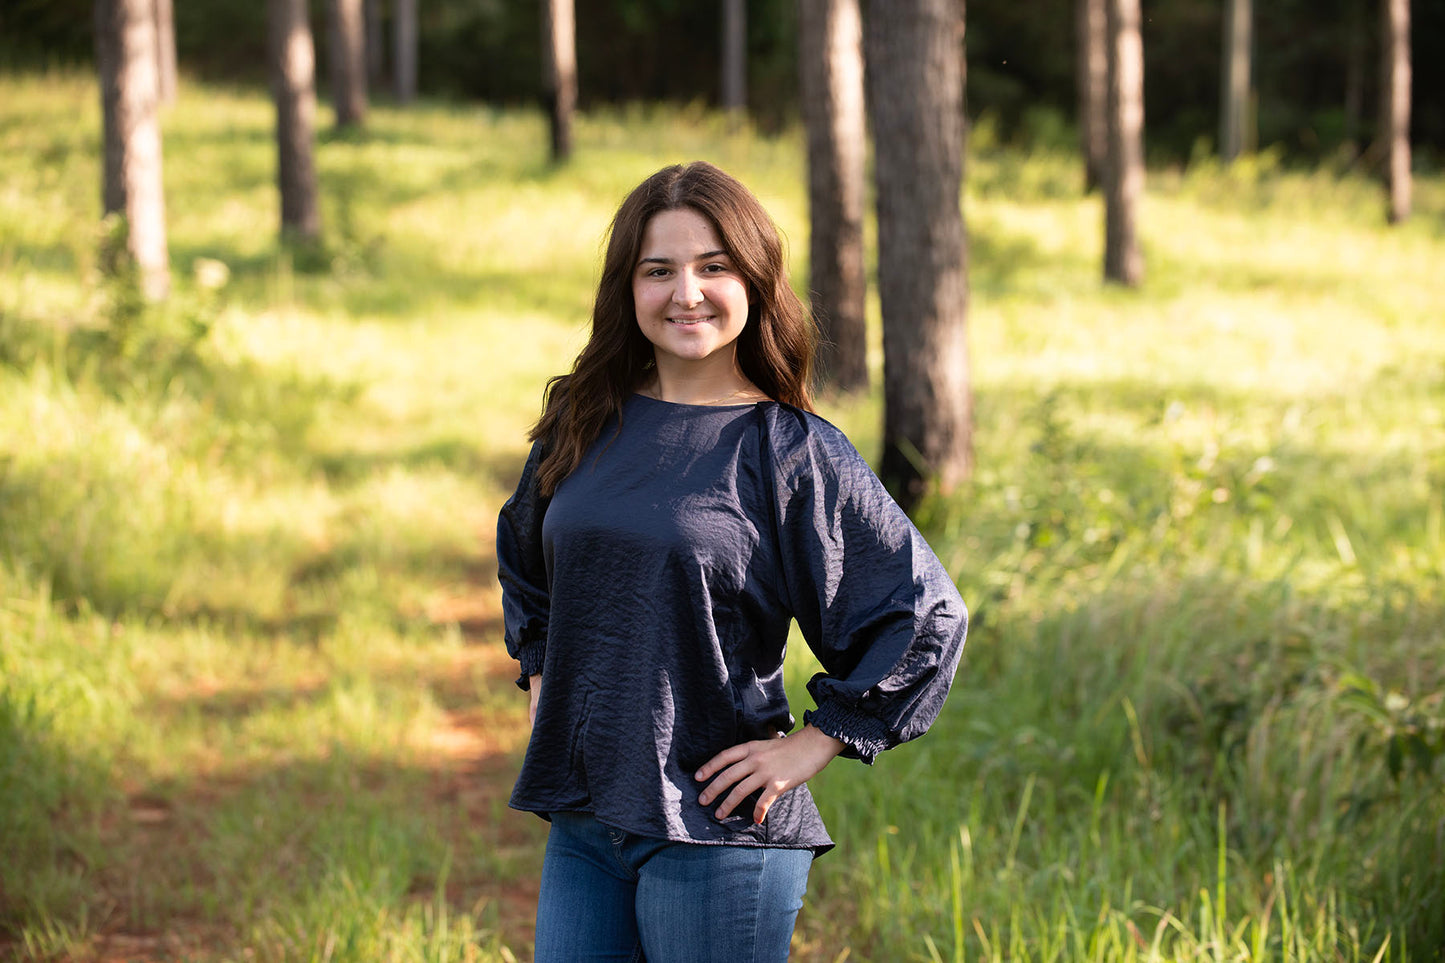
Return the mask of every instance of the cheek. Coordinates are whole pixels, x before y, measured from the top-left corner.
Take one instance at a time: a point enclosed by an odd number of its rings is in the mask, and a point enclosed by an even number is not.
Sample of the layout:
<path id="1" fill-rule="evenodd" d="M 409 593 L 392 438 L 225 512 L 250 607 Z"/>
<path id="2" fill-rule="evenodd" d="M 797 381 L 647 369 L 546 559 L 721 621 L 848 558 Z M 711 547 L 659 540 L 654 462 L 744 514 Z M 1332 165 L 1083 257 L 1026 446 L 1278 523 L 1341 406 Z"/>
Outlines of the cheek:
<path id="1" fill-rule="evenodd" d="M 740 284 L 739 285 L 735 295 L 735 303 L 744 314 L 750 314 L 757 302 L 753 291 L 750 285 Z"/>
<path id="2" fill-rule="evenodd" d="M 633 292 L 633 308 L 635 314 L 640 315 L 655 310 L 657 299 L 646 287 L 634 287 Z"/>

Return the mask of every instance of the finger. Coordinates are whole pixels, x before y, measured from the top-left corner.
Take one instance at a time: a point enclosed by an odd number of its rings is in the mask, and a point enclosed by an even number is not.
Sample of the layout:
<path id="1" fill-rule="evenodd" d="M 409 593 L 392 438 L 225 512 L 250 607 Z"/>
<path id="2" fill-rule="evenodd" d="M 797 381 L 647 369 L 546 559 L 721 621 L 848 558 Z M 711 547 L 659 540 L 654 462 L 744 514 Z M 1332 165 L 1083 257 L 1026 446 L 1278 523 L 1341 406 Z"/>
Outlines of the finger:
<path id="1" fill-rule="evenodd" d="M 765 784 L 765 780 L 760 776 L 754 774 L 736 785 L 716 811 L 716 817 L 720 820 L 725 819 L 731 814 L 733 810 L 745 800 L 747 796 Z"/>
<path id="2" fill-rule="evenodd" d="M 702 766 L 695 774 L 696 781 L 705 781 L 722 768 L 747 758 L 750 750 L 748 742 L 727 748 L 719 753 Z"/>
<path id="3" fill-rule="evenodd" d="M 761 794 L 753 812 L 753 820 L 755 824 L 762 824 L 769 810 L 774 802 L 782 795 L 782 787 L 774 783 Z"/>
<path id="4" fill-rule="evenodd" d="M 757 766 L 755 758 L 748 757 L 742 760 L 719 773 L 699 796 L 699 802 L 706 806 L 741 779 L 756 771 Z"/>

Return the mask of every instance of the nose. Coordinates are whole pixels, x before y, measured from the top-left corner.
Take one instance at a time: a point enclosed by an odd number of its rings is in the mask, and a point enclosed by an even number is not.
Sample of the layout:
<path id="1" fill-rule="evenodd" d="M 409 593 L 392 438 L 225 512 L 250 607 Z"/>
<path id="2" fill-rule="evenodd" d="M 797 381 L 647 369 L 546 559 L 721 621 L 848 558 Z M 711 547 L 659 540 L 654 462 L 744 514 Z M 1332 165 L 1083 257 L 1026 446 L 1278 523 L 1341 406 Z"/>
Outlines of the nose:
<path id="1" fill-rule="evenodd" d="M 673 297 L 674 302 L 685 307 L 692 307 L 702 302 L 702 295 L 700 281 L 696 274 L 689 270 L 680 270 L 677 275 L 677 281 L 674 288 Z"/>

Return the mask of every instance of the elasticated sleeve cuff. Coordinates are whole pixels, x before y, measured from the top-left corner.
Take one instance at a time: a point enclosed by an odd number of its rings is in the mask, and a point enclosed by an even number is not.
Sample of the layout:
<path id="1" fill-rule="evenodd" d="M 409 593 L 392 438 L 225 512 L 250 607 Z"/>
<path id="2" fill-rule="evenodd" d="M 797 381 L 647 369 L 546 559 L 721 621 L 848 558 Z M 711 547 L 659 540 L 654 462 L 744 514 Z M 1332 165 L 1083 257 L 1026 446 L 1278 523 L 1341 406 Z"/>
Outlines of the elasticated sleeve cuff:
<path id="1" fill-rule="evenodd" d="M 844 757 L 858 759 L 870 765 L 878 754 L 896 744 L 896 740 L 891 738 L 885 723 L 873 716 L 835 700 L 830 700 L 817 709 L 804 712 L 804 722 L 845 743 Z"/>
<path id="2" fill-rule="evenodd" d="M 517 654 L 520 665 L 520 675 L 516 682 L 517 686 L 524 691 L 530 691 L 530 676 L 542 673 L 545 656 L 545 642 L 536 642 L 521 647 Z"/>

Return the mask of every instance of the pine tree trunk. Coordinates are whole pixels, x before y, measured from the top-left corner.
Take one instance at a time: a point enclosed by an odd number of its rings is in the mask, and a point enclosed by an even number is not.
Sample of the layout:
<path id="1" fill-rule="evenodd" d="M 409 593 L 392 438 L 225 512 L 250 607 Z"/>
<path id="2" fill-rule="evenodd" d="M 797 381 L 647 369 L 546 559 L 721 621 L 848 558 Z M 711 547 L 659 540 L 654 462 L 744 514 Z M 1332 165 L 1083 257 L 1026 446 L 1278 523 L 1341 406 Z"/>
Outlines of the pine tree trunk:
<path id="1" fill-rule="evenodd" d="M 869 382 L 865 312 L 866 288 L 863 236 L 866 143 L 861 19 L 858 0 L 799 0 L 800 83 L 807 140 L 810 216 L 811 303 L 823 340 L 818 359 L 823 381 L 843 391 L 866 389 Z"/>
<path id="2" fill-rule="evenodd" d="M 1382 129 L 1386 147 L 1389 222 L 1393 224 L 1406 220 L 1411 215 L 1412 199 L 1411 150 L 1409 136 L 1411 105 L 1411 83 L 1410 0 L 1384 0 L 1383 68 L 1384 72 Z"/>
<path id="3" fill-rule="evenodd" d="M 1078 122 L 1085 165 L 1086 191 L 1095 191 L 1102 185 L 1107 157 L 1107 33 L 1105 0 L 1076 0 L 1076 81 L 1078 100 Z"/>
<path id="4" fill-rule="evenodd" d="M 365 59 L 365 34 L 362 0 L 330 0 L 331 44 L 330 55 L 331 90 L 336 126 L 342 128 L 359 126 L 364 123 L 368 107 Z"/>
<path id="5" fill-rule="evenodd" d="M 393 30 L 394 46 L 395 96 L 400 104 L 409 104 L 415 99 L 417 91 L 418 39 L 417 0 L 395 0 Z"/>
<path id="6" fill-rule="evenodd" d="M 1249 135 L 1252 63 L 1252 0 L 1226 0 L 1222 44 L 1221 83 L 1221 102 L 1219 148 L 1220 160 L 1227 165 L 1252 145 L 1253 138 Z"/>
<path id="7" fill-rule="evenodd" d="M 1135 287 L 1143 281 L 1144 266 L 1137 235 L 1138 212 L 1144 189 L 1143 132 L 1144 107 L 1142 38 L 1140 32 L 1140 0 L 1108 0 L 1108 141 L 1109 145 L 1105 192 L 1105 252 L 1104 275 L 1107 280 Z"/>
<path id="8" fill-rule="evenodd" d="M 724 110 L 737 114 L 745 113 L 747 104 L 746 75 L 747 56 L 746 49 L 746 0 L 722 0 L 721 103 Z"/>
<path id="9" fill-rule="evenodd" d="M 273 97 L 277 108 L 278 180 L 281 203 L 281 228 L 283 236 L 306 240 L 319 239 L 321 229 L 313 151 L 316 104 L 314 46 L 308 21 L 306 0 L 268 0 L 268 19 Z"/>
<path id="10" fill-rule="evenodd" d="M 157 62 L 157 95 L 160 105 L 167 106 L 176 101 L 178 80 L 176 41 L 175 34 L 173 0 L 154 0 Z"/>
<path id="11" fill-rule="evenodd" d="M 574 0 L 542 0 L 543 62 L 543 96 L 550 123 L 553 163 L 562 163 L 570 158 L 572 150 L 572 122 L 577 95 Z"/>
<path id="12" fill-rule="evenodd" d="M 157 88 L 157 61 L 154 10 L 151 0 L 97 0 L 94 7 L 96 52 L 102 102 L 103 138 L 102 196 L 105 213 L 118 213 L 125 218 L 128 255 L 135 261 L 143 294 L 154 301 L 165 297 L 170 287 Z"/>
<path id="13" fill-rule="evenodd" d="M 972 402 L 966 338 L 967 281 L 965 231 L 960 203 L 964 139 L 963 85 L 964 81 L 963 4 L 957 0 L 894 0 L 871 6 L 865 27 L 868 93 L 874 134 L 879 256 L 878 281 L 883 316 L 885 417 L 880 476 L 902 506 L 910 509 L 931 485 L 946 491 L 972 472 Z"/>

